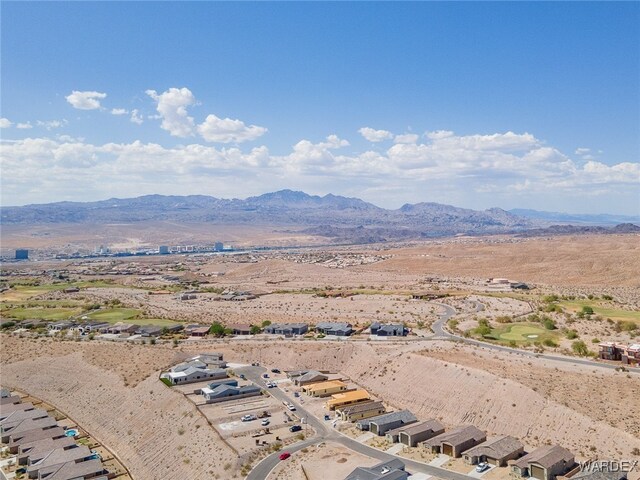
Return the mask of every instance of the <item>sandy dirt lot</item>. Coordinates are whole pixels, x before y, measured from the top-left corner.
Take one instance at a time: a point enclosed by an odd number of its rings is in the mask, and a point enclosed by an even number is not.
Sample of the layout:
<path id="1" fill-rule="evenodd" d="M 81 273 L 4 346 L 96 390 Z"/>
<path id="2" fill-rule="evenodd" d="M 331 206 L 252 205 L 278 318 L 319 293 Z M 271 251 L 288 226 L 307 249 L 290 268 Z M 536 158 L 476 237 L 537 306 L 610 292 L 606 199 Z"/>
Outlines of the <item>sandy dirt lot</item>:
<path id="1" fill-rule="evenodd" d="M 310 447 L 296 453 L 276 467 L 267 478 L 271 480 L 324 480 L 328 478 L 327 473 L 331 472 L 331 478 L 345 478 L 355 467 L 376 465 L 378 461 L 369 457 L 359 454 L 333 443 L 325 443 Z"/>

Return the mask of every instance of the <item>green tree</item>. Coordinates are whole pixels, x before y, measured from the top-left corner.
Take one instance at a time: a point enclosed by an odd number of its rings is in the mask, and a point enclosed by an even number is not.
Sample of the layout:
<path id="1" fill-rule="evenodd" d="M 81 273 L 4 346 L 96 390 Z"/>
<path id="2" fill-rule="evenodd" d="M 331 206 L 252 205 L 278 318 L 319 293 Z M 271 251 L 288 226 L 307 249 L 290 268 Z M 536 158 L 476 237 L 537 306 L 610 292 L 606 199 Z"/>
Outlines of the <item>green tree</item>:
<path id="1" fill-rule="evenodd" d="M 582 310 L 581 310 L 584 315 L 593 315 L 594 313 L 593 307 L 586 305 L 582 307 Z"/>
<path id="2" fill-rule="evenodd" d="M 212 335 L 219 337 L 221 337 L 225 335 L 225 329 L 223 325 L 218 322 L 214 322 L 211 326 L 209 332 Z"/>
<path id="3" fill-rule="evenodd" d="M 577 340 L 572 343 L 572 348 L 575 353 L 581 356 L 587 356 L 589 353 L 587 346 L 582 340 Z"/>
<path id="4" fill-rule="evenodd" d="M 250 333 L 253 335 L 259 334 L 261 332 L 261 328 L 259 326 L 253 325 L 250 328 Z"/>
<path id="5" fill-rule="evenodd" d="M 266 320 L 262 322 L 262 328 L 264 328 L 270 325 L 271 325 L 271 321 L 267 320 Z"/>

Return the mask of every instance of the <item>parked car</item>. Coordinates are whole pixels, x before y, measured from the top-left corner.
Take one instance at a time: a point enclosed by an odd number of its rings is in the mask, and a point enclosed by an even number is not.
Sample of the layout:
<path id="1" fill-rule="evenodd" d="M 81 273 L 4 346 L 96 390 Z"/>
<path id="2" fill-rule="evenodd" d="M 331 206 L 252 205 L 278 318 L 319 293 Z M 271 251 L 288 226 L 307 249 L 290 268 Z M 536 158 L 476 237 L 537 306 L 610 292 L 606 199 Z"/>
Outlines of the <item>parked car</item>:
<path id="1" fill-rule="evenodd" d="M 254 362 L 250 365 L 254 366 L 258 366 L 261 365 L 257 362 Z"/>
<path id="2" fill-rule="evenodd" d="M 287 407 L 289 410 L 290 411 L 296 411 L 296 407 L 292 404 L 288 404 Z"/>
<path id="3" fill-rule="evenodd" d="M 489 464 L 485 462 L 481 462 L 477 464 L 476 468 L 476 472 L 480 473 L 485 471 L 490 468 Z"/>
<path id="4" fill-rule="evenodd" d="M 280 460 L 285 460 L 289 458 L 291 456 L 289 452 L 284 452 L 280 454 L 279 457 Z"/>
<path id="5" fill-rule="evenodd" d="M 294 397 L 300 397 L 300 393 L 298 392 L 294 392 Z"/>
<path id="6" fill-rule="evenodd" d="M 265 373 L 261 376 L 266 379 L 267 378 L 269 378 L 269 375 L 266 373 Z"/>
<path id="7" fill-rule="evenodd" d="M 267 419 L 265 419 L 261 421 L 261 425 L 264 426 L 266 426 L 270 424 L 270 421 Z"/>
<path id="8" fill-rule="evenodd" d="M 244 415 L 241 419 L 241 421 L 245 422 L 252 421 L 257 419 L 258 418 L 254 415 L 246 414 L 248 415 Z"/>
<path id="9" fill-rule="evenodd" d="M 272 382 L 267 382 L 266 385 L 268 388 L 273 388 L 277 387 L 276 383 Z"/>
<path id="10" fill-rule="evenodd" d="M 271 372 L 277 374 L 281 373 L 281 371 L 279 369 L 275 368 L 271 369 Z"/>
<path id="11" fill-rule="evenodd" d="M 299 425 L 294 425 L 289 428 L 290 432 L 296 432 L 302 430 L 302 427 Z"/>
<path id="12" fill-rule="evenodd" d="M 239 377 L 244 380 L 245 378 L 246 380 L 246 378 L 244 374 L 240 374 L 240 376 Z"/>
<path id="13" fill-rule="evenodd" d="M 326 414 L 324 416 L 324 420 L 326 421 L 330 420 L 330 415 Z"/>

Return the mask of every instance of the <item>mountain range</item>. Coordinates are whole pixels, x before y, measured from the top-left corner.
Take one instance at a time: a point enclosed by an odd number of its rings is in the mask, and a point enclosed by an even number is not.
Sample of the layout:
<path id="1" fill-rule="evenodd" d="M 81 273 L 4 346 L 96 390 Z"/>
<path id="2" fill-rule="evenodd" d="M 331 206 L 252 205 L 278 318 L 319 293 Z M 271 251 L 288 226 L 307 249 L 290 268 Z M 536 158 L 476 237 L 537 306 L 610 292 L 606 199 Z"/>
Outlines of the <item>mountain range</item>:
<path id="1" fill-rule="evenodd" d="M 14 224 L 30 225 L 41 224 L 100 224 L 163 221 L 190 223 L 232 224 L 236 225 L 251 224 L 272 225 L 279 228 L 300 228 L 311 234 L 330 237 L 336 241 L 364 243 L 385 240 L 432 237 L 466 234 L 519 233 L 531 231 L 542 235 L 549 224 L 542 212 L 518 210 L 509 212 L 498 207 L 480 211 L 435 203 L 404 204 L 400 209 L 385 209 L 359 199 L 329 194 L 322 196 L 310 195 L 300 191 L 282 190 L 244 199 L 226 199 L 200 195 L 178 196 L 150 195 L 123 199 L 115 198 L 93 202 L 62 202 L 1 208 L 1 223 L 5 225 Z M 575 234 L 581 231 L 572 229 Z"/>

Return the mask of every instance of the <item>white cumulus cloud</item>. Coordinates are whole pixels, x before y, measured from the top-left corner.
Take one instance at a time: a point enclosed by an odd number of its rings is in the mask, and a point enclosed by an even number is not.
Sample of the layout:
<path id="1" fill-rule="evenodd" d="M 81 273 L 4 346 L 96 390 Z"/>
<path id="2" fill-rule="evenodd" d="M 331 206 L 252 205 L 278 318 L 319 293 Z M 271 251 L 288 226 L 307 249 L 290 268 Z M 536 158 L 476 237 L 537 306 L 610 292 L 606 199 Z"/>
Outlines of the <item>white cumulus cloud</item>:
<path id="1" fill-rule="evenodd" d="M 21 122 L 23 123 L 18 123 L 16 126 L 16 128 L 21 129 L 29 129 L 33 128 L 32 124 L 29 122 Z"/>
<path id="2" fill-rule="evenodd" d="M 95 91 L 77 91 L 73 90 L 71 94 L 65 97 L 68 103 L 72 105 L 74 108 L 82 110 L 93 110 L 101 108 L 100 100 L 106 98 L 108 94 Z"/>
<path id="3" fill-rule="evenodd" d="M 181 88 L 170 88 L 159 95 L 155 90 L 147 90 L 145 93 L 155 101 L 157 110 L 162 119 L 161 128 L 169 132 L 172 136 L 183 137 L 193 136 L 195 124 L 193 117 L 188 115 L 187 108 L 195 104 L 196 100 L 191 91 L 187 87 Z"/>
<path id="4" fill-rule="evenodd" d="M 39 120 L 36 122 L 38 126 L 41 126 L 49 130 L 60 128 L 67 125 L 68 123 L 69 122 L 65 119 L 61 120 L 59 120 L 41 121 Z"/>
<path id="5" fill-rule="evenodd" d="M 4 118 L 0 118 L 0 128 L 8 128 L 12 126 L 14 124 L 9 119 L 2 117 Z"/>
<path id="6" fill-rule="evenodd" d="M 222 119 L 213 114 L 209 114 L 203 123 L 197 126 L 197 130 L 204 140 L 210 142 L 225 143 L 229 143 L 233 142 L 238 143 L 254 140 L 267 132 L 266 128 L 254 125 L 246 126 L 244 122 L 227 118 Z"/>
<path id="7" fill-rule="evenodd" d="M 143 123 L 143 118 L 140 114 L 138 110 L 139 109 L 133 109 L 131 112 L 130 120 L 131 122 L 139 125 Z"/>
<path id="8" fill-rule="evenodd" d="M 376 143 L 393 138 L 393 134 L 389 131 L 385 130 L 378 130 L 368 127 L 361 127 L 358 131 L 365 139 L 371 142 Z"/>
<path id="9" fill-rule="evenodd" d="M 416 143 L 419 138 L 420 137 L 416 134 L 404 134 L 400 135 L 396 135 L 394 138 L 394 142 L 397 144 L 412 144 Z"/>
<path id="10" fill-rule="evenodd" d="M 128 110 L 127 110 L 123 108 L 114 108 L 111 110 L 111 114 L 119 116 L 120 115 L 125 115 L 129 113 Z"/>

